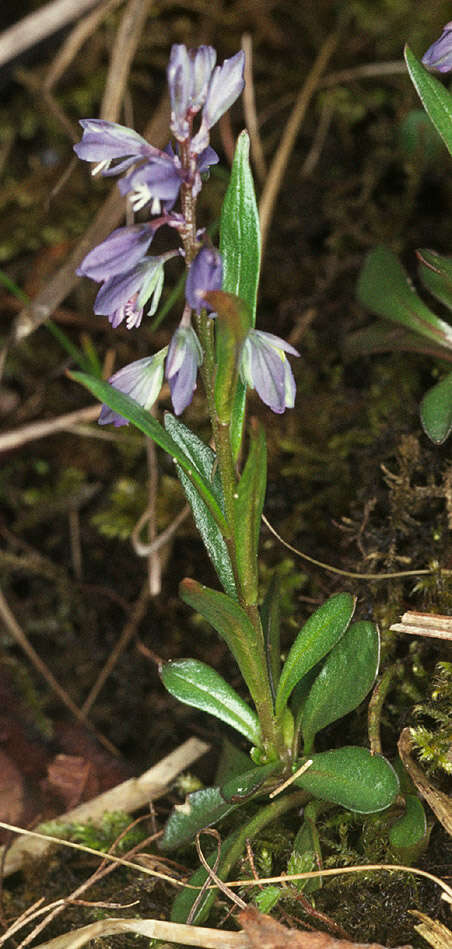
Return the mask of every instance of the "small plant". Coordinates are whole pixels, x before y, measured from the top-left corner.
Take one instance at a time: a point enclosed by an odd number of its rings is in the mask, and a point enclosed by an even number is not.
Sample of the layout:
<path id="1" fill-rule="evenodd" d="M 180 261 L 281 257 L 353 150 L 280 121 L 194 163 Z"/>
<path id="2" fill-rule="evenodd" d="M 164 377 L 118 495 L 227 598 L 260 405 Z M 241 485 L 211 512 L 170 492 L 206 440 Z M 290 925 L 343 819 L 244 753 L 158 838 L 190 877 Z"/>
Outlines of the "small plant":
<path id="1" fill-rule="evenodd" d="M 360 275 L 357 292 L 359 301 L 374 313 L 398 325 L 401 329 L 391 330 L 376 325 L 356 335 L 350 349 L 377 350 L 387 348 L 405 349 L 429 353 L 449 364 L 452 360 L 452 326 L 434 314 L 417 294 L 396 255 L 388 247 L 380 246 L 370 252 Z M 431 121 L 452 155 L 452 95 L 439 80 L 430 74 L 416 58 L 410 49 L 406 46 L 405 57 L 409 74 Z M 452 429 L 452 372 L 448 372 L 423 398 L 420 409 L 422 425 L 429 438 L 436 444 L 442 444 L 448 437 Z M 452 312 L 452 258 L 443 256 L 429 249 L 417 250 L 419 276 L 426 290 L 448 310 Z M 439 40 L 430 47 L 422 61 L 427 67 L 444 73 L 452 70 L 452 29 L 448 23 Z"/>
<path id="2" fill-rule="evenodd" d="M 252 800 L 275 796 L 234 831 L 223 843 L 217 873 L 224 879 L 244 847 L 269 821 L 295 807 L 322 800 L 364 814 L 386 810 L 400 791 L 397 774 L 385 758 L 353 745 L 316 752 L 317 734 L 361 704 L 375 680 L 379 659 L 379 634 L 372 621 L 353 621 L 356 599 L 346 591 L 332 596 L 313 613 L 297 635 L 283 663 L 280 654 L 278 585 L 272 582 L 260 606 L 258 575 L 259 537 L 268 475 L 264 427 L 252 418 L 244 439 L 246 391 L 253 387 L 270 410 L 280 415 L 295 404 L 295 382 L 287 357 L 299 353 L 279 336 L 254 328 L 260 261 L 259 226 L 253 183 L 248 160 L 249 142 L 246 132 L 240 134 L 221 217 L 220 250 L 214 248 L 196 220 L 197 197 L 208 169 L 219 159 L 209 144 L 210 129 L 242 91 L 244 58 L 241 52 L 215 67 L 216 52 L 207 45 L 191 51 L 179 44 L 172 48 L 168 71 L 172 112 L 170 129 L 176 142 L 160 152 L 133 131 L 113 123 L 89 119 L 82 121 L 83 138 L 74 151 L 103 175 L 126 174 L 118 184 L 136 212 L 146 208 L 151 219 L 118 229 L 87 255 L 78 272 L 102 283 L 93 310 L 108 317 L 113 327 L 123 323 L 132 331 L 140 326 L 146 306 L 151 317 L 157 310 L 167 259 L 181 256 L 187 271 L 183 316 L 167 347 L 116 372 L 109 384 L 84 372 L 72 374 L 103 402 L 99 423 L 133 424 L 171 456 L 222 590 L 210 588 L 188 578 L 179 585 L 182 600 L 205 619 L 226 643 L 241 673 L 250 701 L 244 699 L 209 665 L 189 657 L 162 664 L 161 682 L 174 697 L 221 720 L 249 742 L 249 757 L 231 751 L 228 780 L 193 792 L 170 815 L 160 845 L 165 851 L 190 843 L 201 829 L 217 823 Z M 211 448 L 178 418 L 191 401 L 199 372 L 202 379 L 215 449 Z M 307 808 L 303 833 L 297 838 L 294 860 L 312 864 L 318 850 L 314 820 Z M 182 247 L 153 257 L 147 254 L 156 231 L 166 226 L 179 235 Z M 168 380 L 175 414 L 166 413 L 163 426 L 149 412 L 159 393 L 164 377 Z M 193 890 L 186 890 L 174 901 L 173 920 L 185 920 L 192 909 Z M 192 921 L 204 919 L 216 893 L 210 890 L 197 906 Z M 207 873 L 201 868 L 192 880 L 201 884 Z"/>

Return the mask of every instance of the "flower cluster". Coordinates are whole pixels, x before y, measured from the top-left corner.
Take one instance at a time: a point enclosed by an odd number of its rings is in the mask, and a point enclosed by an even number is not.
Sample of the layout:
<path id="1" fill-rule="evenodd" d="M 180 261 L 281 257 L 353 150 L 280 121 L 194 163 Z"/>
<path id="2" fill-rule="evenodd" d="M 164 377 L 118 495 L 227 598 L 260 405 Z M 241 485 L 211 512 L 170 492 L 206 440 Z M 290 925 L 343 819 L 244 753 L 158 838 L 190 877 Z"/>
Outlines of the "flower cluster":
<path id="1" fill-rule="evenodd" d="M 157 398 L 165 375 L 169 383 L 174 410 L 179 415 L 191 401 L 203 355 L 202 348 L 192 324 L 192 314 L 211 311 L 204 299 L 205 292 L 222 289 L 222 256 L 204 240 L 204 233 L 196 231 L 194 208 L 202 183 L 202 178 L 219 159 L 209 142 L 211 128 L 234 102 L 243 90 L 244 53 L 240 52 L 216 67 L 216 52 L 210 45 L 188 50 L 182 43 L 172 47 L 167 73 L 171 104 L 170 128 L 175 140 L 175 148 L 170 142 L 163 151 L 153 146 L 133 130 L 109 121 L 90 119 L 81 121 L 83 136 L 74 149 L 81 160 L 96 163 L 92 173 L 106 176 L 125 175 L 117 182 L 121 193 L 127 196 L 134 213 L 146 209 L 150 220 L 118 228 L 105 240 L 87 254 L 76 272 L 101 284 L 95 300 L 94 313 L 107 316 L 114 329 L 122 323 L 130 330 L 139 327 L 145 312 L 151 316 L 156 312 L 164 284 L 164 268 L 168 259 L 182 255 L 189 264 L 185 292 L 186 303 L 181 321 L 168 347 L 151 357 L 139 360 L 114 373 L 109 382 L 148 410 Z M 239 369 L 242 380 L 257 391 L 265 403 L 278 413 L 294 404 L 295 384 L 285 353 L 297 354 L 293 347 L 273 335 L 251 330 L 241 348 Z M 152 257 L 149 252 L 155 234 L 164 224 L 179 233 L 184 247 Z M 126 424 L 126 420 L 104 405 L 99 423 Z M 179 197 L 182 211 L 173 210 Z"/>

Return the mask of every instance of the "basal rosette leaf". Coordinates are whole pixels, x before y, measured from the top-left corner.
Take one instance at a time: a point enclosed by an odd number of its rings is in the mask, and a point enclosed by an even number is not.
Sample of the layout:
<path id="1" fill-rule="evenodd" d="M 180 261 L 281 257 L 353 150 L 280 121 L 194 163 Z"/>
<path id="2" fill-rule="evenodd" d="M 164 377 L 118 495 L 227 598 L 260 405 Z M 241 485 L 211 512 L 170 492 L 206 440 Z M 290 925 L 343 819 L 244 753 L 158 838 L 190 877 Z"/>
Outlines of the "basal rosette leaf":
<path id="1" fill-rule="evenodd" d="M 361 747 L 347 746 L 311 756 L 313 764 L 293 783 L 311 793 L 314 797 L 340 805 L 350 810 L 360 813 L 374 813 L 389 807 L 394 801 L 399 791 L 399 782 L 396 772 L 383 756 L 371 754 L 369 750 Z"/>
<path id="2" fill-rule="evenodd" d="M 427 249 L 419 249 L 416 253 L 418 260 L 418 272 L 424 286 L 435 298 L 450 310 L 452 310 L 452 258 L 443 256 Z"/>
<path id="3" fill-rule="evenodd" d="M 229 725 L 244 736 L 255 746 L 260 746 L 262 742 L 261 730 L 256 714 L 240 697 L 235 691 L 213 668 L 202 662 L 194 659 L 181 659 L 169 662 L 162 666 L 160 673 L 164 686 L 171 694 L 182 702 L 214 716 Z"/>

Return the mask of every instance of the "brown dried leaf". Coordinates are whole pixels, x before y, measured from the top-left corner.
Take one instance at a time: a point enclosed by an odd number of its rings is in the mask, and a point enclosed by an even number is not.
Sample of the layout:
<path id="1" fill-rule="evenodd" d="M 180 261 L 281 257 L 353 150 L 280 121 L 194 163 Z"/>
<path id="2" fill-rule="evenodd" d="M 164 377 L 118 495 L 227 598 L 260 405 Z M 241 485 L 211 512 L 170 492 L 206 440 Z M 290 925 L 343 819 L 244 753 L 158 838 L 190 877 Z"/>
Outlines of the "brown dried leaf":
<path id="1" fill-rule="evenodd" d="M 374 943 L 370 944 L 356 943 L 341 939 L 337 939 L 325 933 L 317 932 L 305 932 L 289 929 L 271 918 L 270 916 L 262 914 L 254 907 L 249 907 L 238 914 L 238 920 L 250 941 L 250 949 L 385 949 L 381 945 Z M 409 945 L 398 949 L 412 949 Z"/>
<path id="2" fill-rule="evenodd" d="M 58 754 L 48 766 L 46 785 L 51 791 L 55 792 L 62 798 L 67 809 L 73 808 L 83 800 L 87 800 L 95 796 L 99 790 L 99 783 L 95 768 L 91 762 L 84 757 L 64 754 Z"/>

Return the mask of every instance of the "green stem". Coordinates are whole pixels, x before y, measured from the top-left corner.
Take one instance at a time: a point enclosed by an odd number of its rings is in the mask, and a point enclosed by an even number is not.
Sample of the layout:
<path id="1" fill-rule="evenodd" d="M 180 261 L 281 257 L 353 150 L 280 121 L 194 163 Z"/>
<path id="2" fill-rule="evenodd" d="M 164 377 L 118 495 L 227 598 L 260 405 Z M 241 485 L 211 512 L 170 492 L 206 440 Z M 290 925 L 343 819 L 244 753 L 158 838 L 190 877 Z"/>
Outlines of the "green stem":
<path id="1" fill-rule="evenodd" d="M 247 839 L 251 840 L 270 823 L 293 809 L 299 808 L 306 804 L 310 797 L 309 793 L 302 791 L 297 791 L 261 808 L 249 822 L 244 825 L 224 843 L 223 847 L 218 876 L 222 880 L 226 880 L 230 871 L 243 852 Z M 201 922 L 207 918 L 210 908 L 216 897 L 218 891 L 216 888 L 211 890 L 199 907 L 191 923 Z"/>

